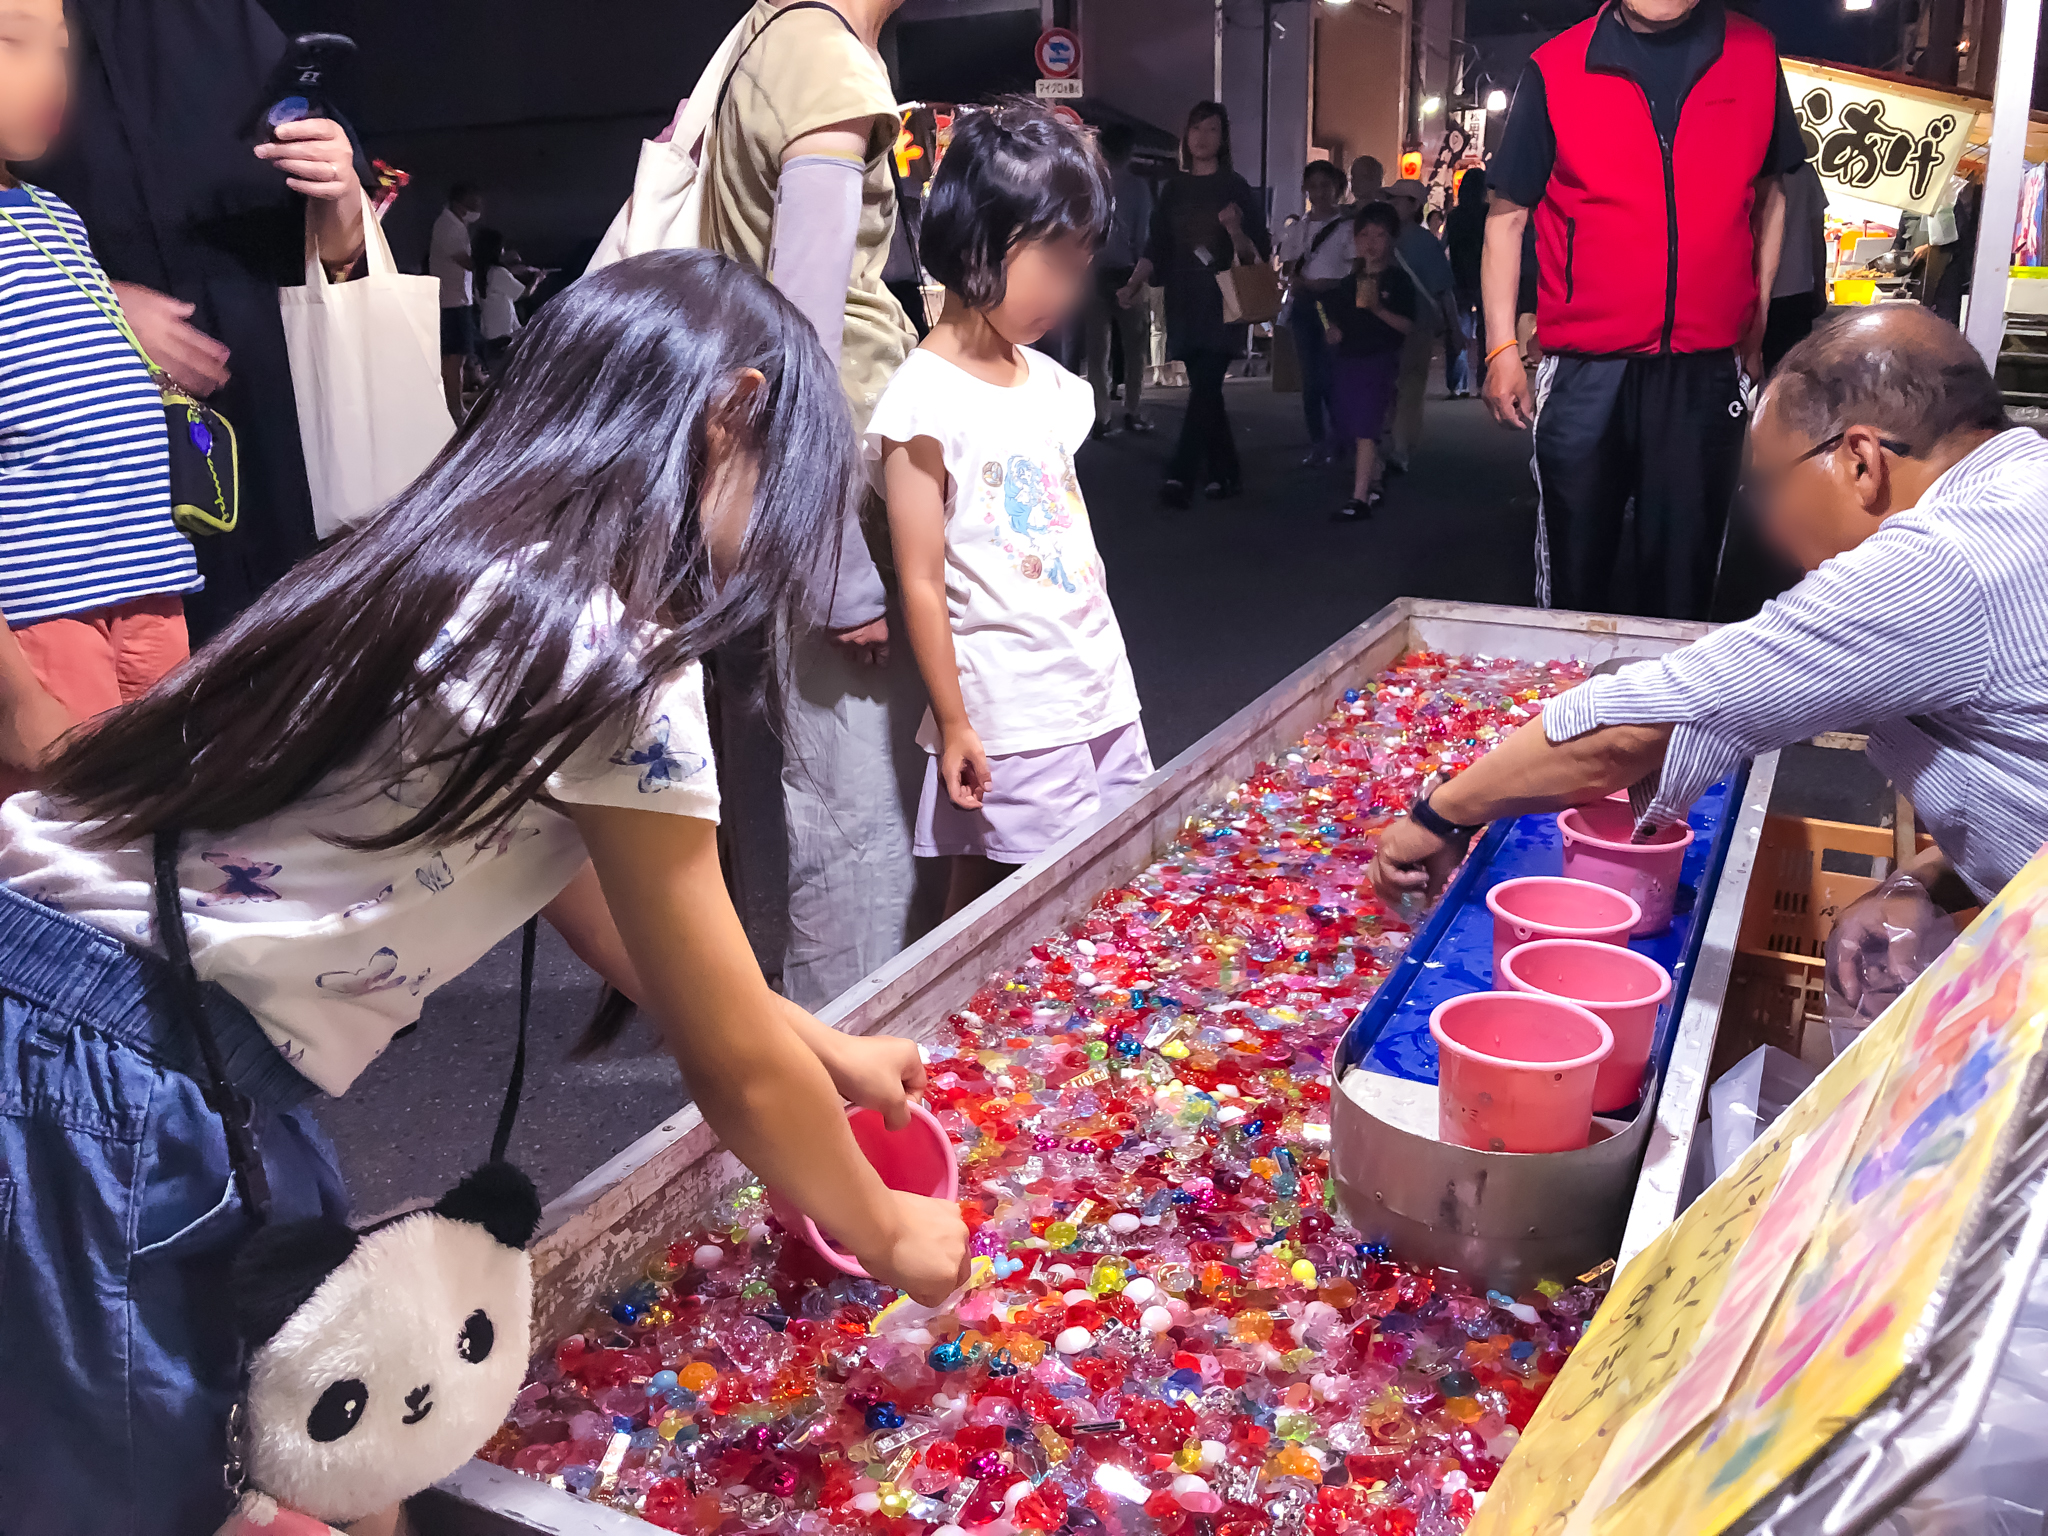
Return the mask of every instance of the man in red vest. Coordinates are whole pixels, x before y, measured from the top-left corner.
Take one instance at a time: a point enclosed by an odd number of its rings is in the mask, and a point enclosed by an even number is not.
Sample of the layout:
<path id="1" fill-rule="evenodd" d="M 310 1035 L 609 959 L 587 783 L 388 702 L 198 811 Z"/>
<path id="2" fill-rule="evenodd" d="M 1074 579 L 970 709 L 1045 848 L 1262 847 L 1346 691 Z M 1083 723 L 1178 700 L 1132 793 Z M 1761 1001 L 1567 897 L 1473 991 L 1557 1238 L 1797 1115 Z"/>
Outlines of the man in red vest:
<path id="1" fill-rule="evenodd" d="M 1744 376 L 1761 383 L 1761 340 L 1783 233 L 1783 177 L 1804 162 L 1803 147 L 1771 33 L 1718 0 L 1610 0 L 1597 15 L 1542 45 L 1524 71 L 1500 146 L 1488 166 L 1491 201 L 1481 275 L 1488 336 L 1501 339 L 1488 359 L 1484 395 L 1499 421 L 1534 430 L 1538 489 L 1537 596 L 1543 606 L 1691 619 L 1706 618 L 1740 466 L 1746 419 Z M 1512 339 L 1523 236 L 1533 216 L 1540 278 L 1537 332 L 1544 356 L 1533 385 Z"/>

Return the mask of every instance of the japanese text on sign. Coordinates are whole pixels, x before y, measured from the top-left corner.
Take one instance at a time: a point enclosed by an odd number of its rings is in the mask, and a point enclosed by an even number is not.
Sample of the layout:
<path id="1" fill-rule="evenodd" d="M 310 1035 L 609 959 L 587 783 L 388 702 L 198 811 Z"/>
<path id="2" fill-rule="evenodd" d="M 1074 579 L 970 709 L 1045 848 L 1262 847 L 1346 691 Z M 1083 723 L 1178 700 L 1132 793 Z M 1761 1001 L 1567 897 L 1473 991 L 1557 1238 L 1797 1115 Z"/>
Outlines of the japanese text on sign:
<path id="1" fill-rule="evenodd" d="M 1934 210 L 1969 138 L 1977 114 L 1959 99 L 1908 89 L 1893 89 L 1834 71 L 1821 72 L 1788 61 L 1784 69 L 1808 155 L 1830 190 L 1917 214 Z"/>

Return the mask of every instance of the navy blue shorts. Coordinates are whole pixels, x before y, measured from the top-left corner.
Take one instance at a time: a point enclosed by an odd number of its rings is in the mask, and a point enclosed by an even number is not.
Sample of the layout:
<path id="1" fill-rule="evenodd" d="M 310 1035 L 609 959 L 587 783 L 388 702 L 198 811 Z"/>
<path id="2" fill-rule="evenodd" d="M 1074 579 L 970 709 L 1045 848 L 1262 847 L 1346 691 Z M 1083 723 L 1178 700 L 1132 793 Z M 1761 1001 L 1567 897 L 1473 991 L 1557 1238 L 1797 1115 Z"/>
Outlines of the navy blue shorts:
<path id="1" fill-rule="evenodd" d="M 474 306 L 441 308 L 441 349 L 443 357 L 456 356 L 474 359 L 480 355 L 480 338 L 478 314 Z"/>
<path id="2" fill-rule="evenodd" d="M 214 1531 L 230 1509 L 221 1478 L 227 1416 L 238 1386 L 238 1359 L 228 1302 L 228 1264 L 252 1225 L 232 1182 L 220 1123 L 201 1097 L 197 1046 L 173 1018 L 166 963 L 0 885 L 0 1362 L 0 1529 L 46 1536 L 191 1536 Z M 279 1221 L 346 1214 L 336 1158 L 304 1107 L 317 1091 L 275 1049 L 251 1015 L 217 985 L 207 985 L 207 1009 L 233 1080 L 256 1104 L 255 1131 Z"/>

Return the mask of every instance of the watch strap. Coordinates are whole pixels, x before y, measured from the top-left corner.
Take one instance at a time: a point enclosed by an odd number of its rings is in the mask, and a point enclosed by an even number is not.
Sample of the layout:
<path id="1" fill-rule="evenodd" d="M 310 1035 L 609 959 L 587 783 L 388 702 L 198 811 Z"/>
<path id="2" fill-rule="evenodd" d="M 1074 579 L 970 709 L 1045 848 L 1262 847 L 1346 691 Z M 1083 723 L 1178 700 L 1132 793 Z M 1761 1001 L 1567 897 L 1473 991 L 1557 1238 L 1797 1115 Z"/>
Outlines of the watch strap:
<path id="1" fill-rule="evenodd" d="M 1479 826 L 1467 826 L 1453 823 L 1436 811 L 1430 803 L 1430 797 L 1426 794 L 1416 797 L 1409 809 L 1410 818 L 1437 837 L 1447 840 L 1453 840 L 1470 837 L 1479 830 Z"/>

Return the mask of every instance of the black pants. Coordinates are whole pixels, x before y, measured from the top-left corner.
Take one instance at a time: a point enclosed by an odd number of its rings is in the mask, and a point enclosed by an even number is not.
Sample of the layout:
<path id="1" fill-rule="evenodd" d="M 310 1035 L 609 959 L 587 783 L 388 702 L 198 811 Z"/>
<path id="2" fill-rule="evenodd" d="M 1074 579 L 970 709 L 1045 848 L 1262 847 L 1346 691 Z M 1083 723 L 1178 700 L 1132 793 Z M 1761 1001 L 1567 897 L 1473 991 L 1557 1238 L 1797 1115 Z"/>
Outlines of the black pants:
<path id="1" fill-rule="evenodd" d="M 1732 499 L 1740 472 L 1746 417 L 1732 351 L 1619 359 L 1555 355 L 1538 374 L 1534 457 L 1538 487 L 1537 598 L 1544 607 L 1698 620 L 1708 616 Z"/>
<path id="2" fill-rule="evenodd" d="M 1773 372 L 1785 355 L 1811 332 L 1826 306 L 1824 297 L 1815 291 L 1772 299 L 1767 314 L 1766 329 L 1762 342 L 1763 364 L 1767 375 Z"/>
<path id="3" fill-rule="evenodd" d="M 1234 486 L 1240 481 L 1240 466 L 1224 404 L 1223 385 L 1234 354 L 1218 350 L 1193 350 L 1183 359 L 1189 383 L 1189 399 L 1180 435 L 1167 469 L 1167 478 L 1191 486 L 1200 483 L 1206 463 L 1208 480 Z"/>

